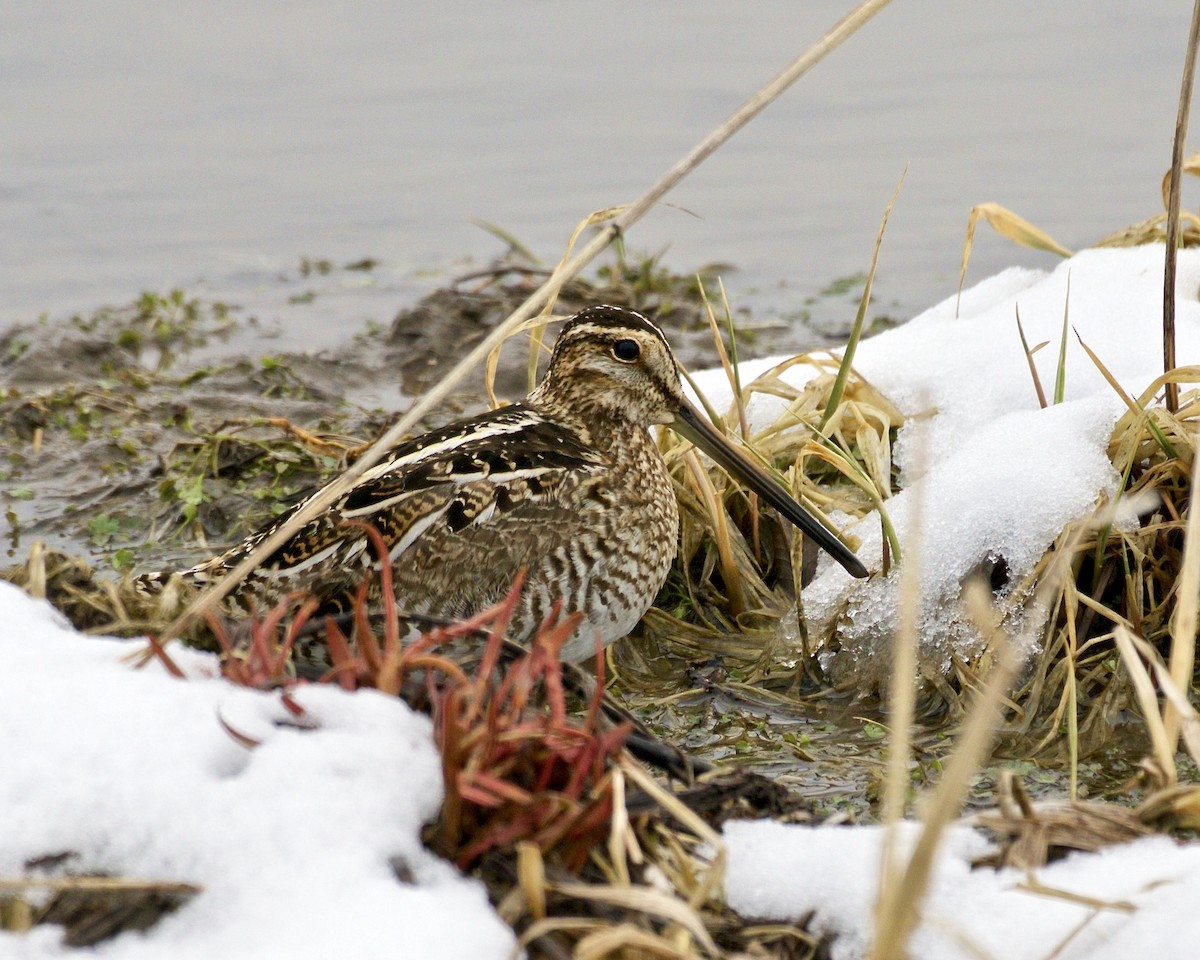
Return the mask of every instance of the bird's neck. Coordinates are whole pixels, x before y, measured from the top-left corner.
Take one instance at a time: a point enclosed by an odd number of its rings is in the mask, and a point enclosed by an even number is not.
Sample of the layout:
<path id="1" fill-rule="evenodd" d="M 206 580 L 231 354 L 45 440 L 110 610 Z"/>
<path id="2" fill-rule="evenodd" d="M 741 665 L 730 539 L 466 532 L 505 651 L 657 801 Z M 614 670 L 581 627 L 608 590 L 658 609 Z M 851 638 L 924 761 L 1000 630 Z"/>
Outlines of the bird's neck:
<path id="1" fill-rule="evenodd" d="M 545 379 L 527 398 L 528 404 L 549 419 L 570 425 L 580 436 L 586 445 L 600 449 L 609 449 L 630 443 L 650 442 L 648 427 L 633 417 L 628 407 L 613 403 L 599 391 L 587 389 L 588 383 L 572 383 L 568 388 Z"/>

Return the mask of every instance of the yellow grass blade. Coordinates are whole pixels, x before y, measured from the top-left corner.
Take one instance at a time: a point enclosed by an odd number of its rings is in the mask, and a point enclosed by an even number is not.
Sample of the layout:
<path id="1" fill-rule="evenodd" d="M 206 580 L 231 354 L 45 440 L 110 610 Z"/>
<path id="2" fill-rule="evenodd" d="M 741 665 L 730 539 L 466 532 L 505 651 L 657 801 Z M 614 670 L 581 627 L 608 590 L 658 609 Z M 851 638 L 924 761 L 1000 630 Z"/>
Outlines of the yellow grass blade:
<path id="1" fill-rule="evenodd" d="M 516 238 L 513 234 L 492 222 L 476 218 L 468 218 L 468 222 L 478 227 L 505 244 L 513 252 L 530 263 L 541 266 L 542 262 L 531 249 Z"/>
<path id="2" fill-rule="evenodd" d="M 1156 648 L 1135 634 L 1129 632 L 1128 636 L 1139 658 L 1149 664 L 1165 700 L 1164 717 L 1169 709 L 1173 709 L 1178 716 L 1185 745 L 1194 762 L 1200 763 L 1200 716 L 1190 702 L 1187 695 L 1175 682 Z M 1164 726 L 1164 747 L 1172 757 L 1172 766 L 1168 772 L 1173 772 L 1173 755 L 1176 743 Z"/>
<path id="3" fill-rule="evenodd" d="M 1105 379 L 1131 411 L 1137 414 L 1146 415 L 1142 403 L 1132 399 L 1095 353 L 1082 339 L 1076 329 L 1076 337 L 1081 346 Z M 1176 450 L 1156 423 L 1147 416 L 1146 421 L 1147 426 L 1166 455 L 1170 459 L 1177 459 Z"/>
<path id="4" fill-rule="evenodd" d="M 1064 247 L 1043 231 L 1012 211 L 995 202 L 986 202 L 973 206 L 969 214 L 967 230 L 959 276 L 958 293 L 960 298 L 974 240 L 976 225 L 981 218 L 999 234 L 1020 246 L 1051 252 L 1065 258 L 1072 256 L 1072 252 Z"/>
<path id="5" fill-rule="evenodd" d="M 746 602 L 732 549 L 726 513 L 696 450 L 692 447 L 684 456 L 697 490 L 714 525 L 713 533 L 718 552 L 719 561 L 728 594 L 730 608 L 737 616 L 746 610 Z"/>
<path id="6" fill-rule="evenodd" d="M 1056 370 L 1056 375 L 1053 401 L 1055 405 L 1062 403 L 1065 395 L 1067 337 L 1069 325 L 1070 274 L 1068 271 L 1064 307 L 1064 312 L 1059 355 Z"/>
<path id="7" fill-rule="evenodd" d="M 1134 635 L 1121 625 L 1114 630 L 1114 638 L 1120 651 L 1122 660 L 1131 678 L 1143 715 L 1150 740 L 1153 755 L 1168 784 L 1175 784 L 1177 775 L 1174 759 L 1174 749 L 1169 739 L 1160 714 L 1158 700 L 1151 678 L 1136 648 Z"/>
<path id="8" fill-rule="evenodd" d="M 907 555 L 901 571 L 899 624 L 893 636 L 890 722 L 891 730 L 888 745 L 883 811 L 883 818 L 888 827 L 884 840 L 880 870 L 880 888 L 875 907 L 877 929 L 888 923 L 883 914 L 891 909 L 899 896 L 898 889 L 903 883 L 903 869 L 896 851 L 897 825 L 903 817 L 909 783 L 908 764 L 911 748 L 911 729 L 915 705 L 916 655 L 918 640 L 918 620 L 920 611 L 921 547 L 925 484 L 923 479 L 927 453 L 922 442 L 914 457 L 919 478 L 912 489 L 913 507 L 909 528 L 914 534 L 907 545 Z"/>
<path id="9" fill-rule="evenodd" d="M 1196 176 L 1200 176 L 1200 152 L 1183 159 L 1180 170 L 1182 174 Z M 1161 187 L 1164 210 L 1170 210 L 1170 191 L 1171 171 L 1167 170 L 1163 175 Z"/>
<path id="10" fill-rule="evenodd" d="M 1177 583 L 1177 607 L 1171 622 L 1170 676 L 1178 690 L 1190 690 L 1194 668 L 1198 610 L 1200 603 L 1200 510 L 1195 501 L 1195 491 L 1200 480 L 1200 456 L 1194 456 L 1191 484 L 1192 500 L 1189 506 L 1185 537 L 1183 565 Z M 1179 710 L 1169 702 L 1163 718 L 1172 748 L 1176 742 L 1181 721 Z"/>
<path id="11" fill-rule="evenodd" d="M 744 441 L 748 441 L 750 436 L 748 420 L 746 414 L 736 352 L 736 340 L 733 335 L 731 313 L 722 283 L 721 290 L 729 334 L 732 357 L 726 349 L 713 308 L 701 279 L 697 274 L 698 291 L 704 306 L 714 345 L 723 370 L 730 385 Z"/>
<path id="12" fill-rule="evenodd" d="M 530 914 L 536 920 L 545 919 L 546 913 L 545 869 L 541 852 L 533 841 L 522 841 L 517 848 L 517 874 L 518 884 L 526 900 Z"/>
<path id="13" fill-rule="evenodd" d="M 1019 312 L 1019 306 L 1015 305 L 1016 324 L 1024 353 L 1025 353 L 1039 404 L 1043 410 L 1048 406 L 1033 357 L 1034 353 L 1046 346 L 1049 341 L 1044 341 L 1030 350 L 1022 325 Z"/>
<path id="14" fill-rule="evenodd" d="M 1194 763 L 1200 764 L 1200 716 L 1190 702 L 1186 693 L 1177 686 L 1166 667 L 1155 659 L 1152 663 L 1157 681 L 1167 703 L 1168 708 L 1176 712 L 1180 720 L 1182 737 L 1186 748 Z"/>

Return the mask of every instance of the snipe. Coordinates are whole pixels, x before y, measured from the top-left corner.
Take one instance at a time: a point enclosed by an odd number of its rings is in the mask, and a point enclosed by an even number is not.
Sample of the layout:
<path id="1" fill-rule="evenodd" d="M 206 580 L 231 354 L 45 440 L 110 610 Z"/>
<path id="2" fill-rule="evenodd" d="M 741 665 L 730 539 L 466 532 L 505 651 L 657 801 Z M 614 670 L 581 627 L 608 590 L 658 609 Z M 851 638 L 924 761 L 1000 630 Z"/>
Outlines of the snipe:
<path id="1" fill-rule="evenodd" d="M 641 314 L 613 306 L 595 306 L 576 314 L 561 329 L 544 380 L 524 401 L 451 424 L 398 445 L 333 506 L 300 529 L 256 569 L 234 595 L 234 600 L 255 601 L 260 609 L 303 587 L 338 605 L 352 595 L 375 559 L 362 528 L 343 521 L 367 521 L 379 529 L 389 546 L 399 607 L 414 613 L 450 618 L 465 618 L 502 598 L 520 569 L 527 570 L 526 585 L 510 632 L 518 639 L 529 637 L 559 599 L 566 612 L 582 611 L 585 620 L 562 654 L 574 660 L 591 654 L 597 635 L 605 645 L 627 634 L 647 610 L 667 576 L 677 550 L 678 508 L 667 470 L 648 427 L 665 423 L 694 443 L 819 544 L 856 578 L 868 575 L 860 560 L 774 481 L 731 446 L 685 398 L 676 361 L 662 332 Z M 263 529 L 221 555 L 183 572 L 184 578 L 200 584 L 218 579 L 299 508 L 299 503 Z"/>

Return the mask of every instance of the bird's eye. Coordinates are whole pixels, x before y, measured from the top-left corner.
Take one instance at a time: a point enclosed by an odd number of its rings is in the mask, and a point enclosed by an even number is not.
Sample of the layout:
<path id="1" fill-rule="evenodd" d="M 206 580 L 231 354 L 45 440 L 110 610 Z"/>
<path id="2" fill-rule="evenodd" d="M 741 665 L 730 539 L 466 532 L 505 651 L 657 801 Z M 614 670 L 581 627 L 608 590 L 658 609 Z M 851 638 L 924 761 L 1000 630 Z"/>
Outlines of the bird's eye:
<path id="1" fill-rule="evenodd" d="M 640 346 L 637 341 L 630 339 L 621 339 L 614 342 L 612 349 L 612 355 L 618 360 L 625 362 L 632 362 L 638 359 L 640 352 Z"/>

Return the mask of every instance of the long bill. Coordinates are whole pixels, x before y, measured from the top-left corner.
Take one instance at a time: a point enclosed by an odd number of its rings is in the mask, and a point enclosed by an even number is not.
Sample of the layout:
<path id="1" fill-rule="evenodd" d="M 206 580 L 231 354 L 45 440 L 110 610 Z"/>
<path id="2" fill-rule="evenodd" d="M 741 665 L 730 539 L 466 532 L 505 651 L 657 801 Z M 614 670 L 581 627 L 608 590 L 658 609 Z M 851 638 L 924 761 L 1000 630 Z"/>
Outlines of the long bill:
<path id="1" fill-rule="evenodd" d="M 692 404 L 685 399 L 681 404 L 671 428 L 704 451 L 729 474 L 738 479 L 772 506 L 806 535 L 810 537 L 854 577 L 865 578 L 870 574 L 853 552 L 806 510 L 786 491 L 761 469 L 742 454 L 721 434 L 708 421 Z"/>

